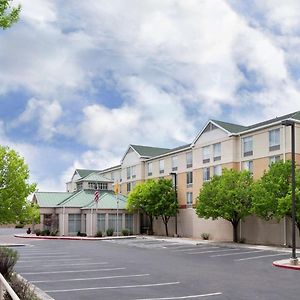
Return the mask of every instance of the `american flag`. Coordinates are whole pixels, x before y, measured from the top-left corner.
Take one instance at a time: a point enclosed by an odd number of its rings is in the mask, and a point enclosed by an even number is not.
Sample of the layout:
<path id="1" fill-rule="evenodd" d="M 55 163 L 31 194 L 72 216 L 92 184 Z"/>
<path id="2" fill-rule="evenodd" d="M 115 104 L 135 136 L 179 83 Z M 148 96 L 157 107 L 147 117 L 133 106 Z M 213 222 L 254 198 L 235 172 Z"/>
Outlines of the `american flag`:
<path id="1" fill-rule="evenodd" d="M 97 204 L 98 203 L 100 194 L 99 191 L 96 190 L 94 194 L 94 200 Z"/>

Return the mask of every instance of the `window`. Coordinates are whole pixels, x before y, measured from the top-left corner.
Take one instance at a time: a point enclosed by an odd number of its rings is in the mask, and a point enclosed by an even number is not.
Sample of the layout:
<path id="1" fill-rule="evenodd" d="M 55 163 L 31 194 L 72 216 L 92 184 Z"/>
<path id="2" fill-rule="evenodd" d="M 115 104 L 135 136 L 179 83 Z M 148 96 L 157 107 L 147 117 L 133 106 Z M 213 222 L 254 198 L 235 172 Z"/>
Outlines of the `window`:
<path id="1" fill-rule="evenodd" d="M 125 228 L 129 230 L 132 235 L 133 232 L 133 215 L 131 214 L 125 214 Z"/>
<path id="2" fill-rule="evenodd" d="M 203 168 L 203 181 L 209 181 L 210 179 L 210 168 L 209 167 L 207 168 Z"/>
<path id="3" fill-rule="evenodd" d="M 186 177 L 187 187 L 188 187 L 192 186 L 193 182 L 193 172 L 188 172 L 186 173 Z"/>
<path id="4" fill-rule="evenodd" d="M 127 179 L 130 179 L 131 177 L 131 168 L 129 167 L 127 167 Z"/>
<path id="5" fill-rule="evenodd" d="M 148 163 L 148 176 L 151 176 L 152 174 L 152 163 Z"/>
<path id="6" fill-rule="evenodd" d="M 221 176 L 222 174 L 222 166 L 220 165 L 216 165 L 218 166 L 214 166 L 214 175 L 217 176 Z"/>
<path id="7" fill-rule="evenodd" d="M 210 162 L 210 146 L 207 146 L 202 148 L 203 152 L 203 163 L 207 163 Z"/>
<path id="8" fill-rule="evenodd" d="M 269 159 L 269 166 L 272 164 L 277 162 L 281 160 L 281 159 L 280 155 L 276 155 L 278 156 L 271 156 Z"/>
<path id="9" fill-rule="evenodd" d="M 247 161 L 243 162 L 243 170 L 247 170 L 248 171 L 252 174 L 253 174 L 253 161 Z"/>
<path id="10" fill-rule="evenodd" d="M 83 186 L 82 182 L 76 184 L 77 188 L 77 191 L 82 190 Z"/>
<path id="11" fill-rule="evenodd" d="M 191 168 L 193 165 L 193 159 L 192 152 L 188 152 L 187 154 L 186 152 L 186 166 L 187 168 Z"/>
<path id="12" fill-rule="evenodd" d="M 89 182 L 88 185 L 89 189 L 102 190 L 108 190 L 108 183 L 98 182 Z"/>
<path id="13" fill-rule="evenodd" d="M 159 160 L 159 172 L 160 174 L 164 173 L 164 160 Z"/>
<path id="14" fill-rule="evenodd" d="M 269 151 L 279 150 L 280 148 L 280 129 L 277 129 L 269 131 Z"/>
<path id="15" fill-rule="evenodd" d="M 178 157 L 177 156 L 173 156 L 171 159 L 172 163 L 172 171 L 177 171 L 178 167 Z"/>
<path id="16" fill-rule="evenodd" d="M 213 145 L 214 157 L 214 161 L 218 161 L 221 160 L 221 143 L 218 143 Z"/>
<path id="17" fill-rule="evenodd" d="M 253 155 L 253 142 L 252 137 L 246 137 L 244 138 L 243 139 L 243 154 L 244 158 L 245 156 L 249 156 Z"/>
<path id="18" fill-rule="evenodd" d="M 130 192 L 131 190 L 131 183 L 129 183 L 131 182 L 127 183 L 127 192 Z"/>
<path id="19" fill-rule="evenodd" d="M 187 192 L 186 195 L 186 200 L 187 206 L 190 206 L 191 207 L 193 203 L 193 193 L 191 192 Z"/>
<path id="20" fill-rule="evenodd" d="M 86 214 L 82 214 L 81 232 L 86 233 Z"/>
<path id="21" fill-rule="evenodd" d="M 131 174 L 132 178 L 136 178 L 136 166 L 132 166 L 131 169 Z"/>
<path id="22" fill-rule="evenodd" d="M 99 231 L 99 230 L 103 232 L 104 233 L 106 229 L 105 226 L 105 220 L 106 214 L 104 213 L 98 213 L 97 216 L 97 231 Z"/>
<path id="23" fill-rule="evenodd" d="M 69 214 L 68 217 L 68 234 L 73 235 L 78 233 L 78 231 L 81 231 L 81 214 Z"/>
<path id="24" fill-rule="evenodd" d="M 117 220 L 117 215 L 112 213 L 110 214 L 108 214 L 108 228 L 112 228 L 116 233 L 118 227 L 118 232 L 120 232 L 122 227 L 122 214 L 120 214 L 119 213 L 118 218 Z"/>

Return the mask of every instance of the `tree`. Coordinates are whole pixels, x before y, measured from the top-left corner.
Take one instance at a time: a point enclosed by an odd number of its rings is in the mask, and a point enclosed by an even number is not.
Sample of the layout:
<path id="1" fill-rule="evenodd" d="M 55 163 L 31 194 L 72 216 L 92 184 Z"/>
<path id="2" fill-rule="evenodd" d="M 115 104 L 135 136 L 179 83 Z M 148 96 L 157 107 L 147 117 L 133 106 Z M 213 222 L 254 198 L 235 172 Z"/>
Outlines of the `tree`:
<path id="1" fill-rule="evenodd" d="M 176 193 L 173 187 L 172 181 L 171 180 L 163 179 L 159 179 L 156 183 L 154 192 L 156 193 L 155 199 L 156 199 L 155 211 L 155 215 L 160 215 L 162 219 L 165 226 L 166 236 L 168 236 L 168 223 L 170 219 L 170 217 L 175 216 L 178 212 L 178 203 L 176 197 Z"/>
<path id="2" fill-rule="evenodd" d="M 168 222 L 171 216 L 175 216 L 178 211 L 178 206 L 174 189 L 173 189 L 171 180 L 161 179 L 157 181 L 153 180 L 148 180 L 144 182 L 137 185 L 130 193 L 128 197 L 127 205 L 127 209 L 131 212 L 140 211 L 144 213 L 149 217 L 150 225 L 150 232 L 153 232 L 153 221 L 154 217 L 161 217 L 165 226 L 166 234 L 168 236 Z"/>
<path id="3" fill-rule="evenodd" d="M 291 171 L 292 165 L 291 161 L 279 161 L 271 165 L 268 171 L 266 171 L 260 180 L 253 185 L 253 203 L 252 212 L 259 217 L 263 218 L 265 220 L 269 220 L 273 218 L 279 220 L 286 216 L 292 218 L 292 196 Z M 296 168 L 296 222 L 300 235 L 300 189 L 299 191 L 300 183 L 300 170 Z"/>
<path id="4" fill-rule="evenodd" d="M 251 202 L 252 202 L 251 189 L 253 181 L 251 174 L 247 171 L 240 172 L 235 170 L 230 170 L 224 169 L 222 176 L 215 176 L 208 182 L 204 183 L 204 184 L 197 199 L 196 212 L 199 217 L 216 219 L 218 218 L 222 218 L 230 222 L 233 227 L 233 241 L 238 242 L 238 227 L 239 221 L 243 219 L 250 214 Z"/>
<path id="5" fill-rule="evenodd" d="M 21 158 L 17 152 L 6 147 L 0 146 L 0 224 L 10 223 L 14 223 L 20 221 L 26 212 L 27 201 L 26 200 L 29 195 L 36 190 L 36 184 L 32 184 L 28 183 L 29 175 L 29 171 L 27 166 L 25 163 L 23 158 Z"/>
<path id="6" fill-rule="evenodd" d="M 6 29 L 12 26 L 13 23 L 17 22 L 19 18 L 19 14 L 21 9 L 21 6 L 19 5 L 16 7 L 11 8 L 10 4 L 11 0 L 0 0 L 0 28 L 5 29 Z"/>
<path id="7" fill-rule="evenodd" d="M 32 224 L 32 229 L 34 232 L 34 226 L 40 222 L 40 212 L 39 208 L 37 204 L 27 202 L 25 207 L 23 207 L 23 211 L 22 215 L 20 219 L 20 223 L 25 224 Z"/>
<path id="8" fill-rule="evenodd" d="M 154 213 L 153 201 L 151 201 L 151 188 L 154 182 L 154 180 L 149 180 L 145 182 L 137 184 L 133 190 L 129 193 L 127 203 L 127 210 L 132 213 L 135 212 L 139 211 L 147 215 L 149 219 L 150 226 L 149 230 L 152 234 L 153 230 L 153 221 L 154 217 L 153 213 Z"/>

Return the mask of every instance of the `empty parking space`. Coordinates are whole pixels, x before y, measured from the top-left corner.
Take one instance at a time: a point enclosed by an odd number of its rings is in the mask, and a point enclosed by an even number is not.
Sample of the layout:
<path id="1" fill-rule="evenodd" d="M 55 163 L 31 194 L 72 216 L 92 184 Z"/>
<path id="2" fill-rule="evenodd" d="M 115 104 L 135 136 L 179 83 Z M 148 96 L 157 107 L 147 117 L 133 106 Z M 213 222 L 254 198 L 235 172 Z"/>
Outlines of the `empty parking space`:
<path id="1" fill-rule="evenodd" d="M 18 249 L 20 256 L 16 269 L 21 275 L 54 298 L 58 300 L 97 299 L 151 300 L 178 299 L 255 299 L 270 299 L 262 296 L 264 292 L 276 289 L 276 283 L 280 278 L 269 276 L 268 280 L 272 279 L 272 283 L 261 285 L 261 297 L 248 287 L 244 282 L 253 282 L 259 286 L 266 277 L 259 279 L 261 273 L 271 272 L 280 275 L 271 265 L 272 259 L 286 255 L 286 253 L 267 250 L 249 249 L 242 247 L 226 247 L 221 245 L 205 244 L 189 244 L 141 239 L 129 240 L 92 242 L 78 241 L 45 241 L 45 243 L 34 243 L 32 247 L 26 247 Z M 238 294 L 234 294 L 238 283 L 242 290 L 243 298 Z M 279 295 L 271 298 L 276 300 L 283 299 L 283 295 L 275 291 Z M 298 299 L 292 295 L 287 299 Z M 266 268 L 262 269 L 265 263 Z"/>

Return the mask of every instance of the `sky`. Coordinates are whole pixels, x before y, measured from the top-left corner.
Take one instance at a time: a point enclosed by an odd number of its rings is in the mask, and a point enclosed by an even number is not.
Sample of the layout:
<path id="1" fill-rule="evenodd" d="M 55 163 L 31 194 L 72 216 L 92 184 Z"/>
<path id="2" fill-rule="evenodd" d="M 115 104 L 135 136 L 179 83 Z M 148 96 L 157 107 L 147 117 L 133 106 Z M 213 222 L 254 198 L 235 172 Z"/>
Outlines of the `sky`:
<path id="1" fill-rule="evenodd" d="M 0 144 L 14 148 L 23 156 L 30 169 L 30 180 L 37 183 L 39 191 L 62 191 L 76 168 L 101 169 L 119 164 L 129 144 L 136 144 L 170 148 L 192 142 L 209 118 L 247 125 L 295 111 L 300 110 L 300 0 L 142 0 L 14 0 L 13 5 L 22 4 L 22 9 L 19 22 L 9 29 L 0 31 Z"/>

